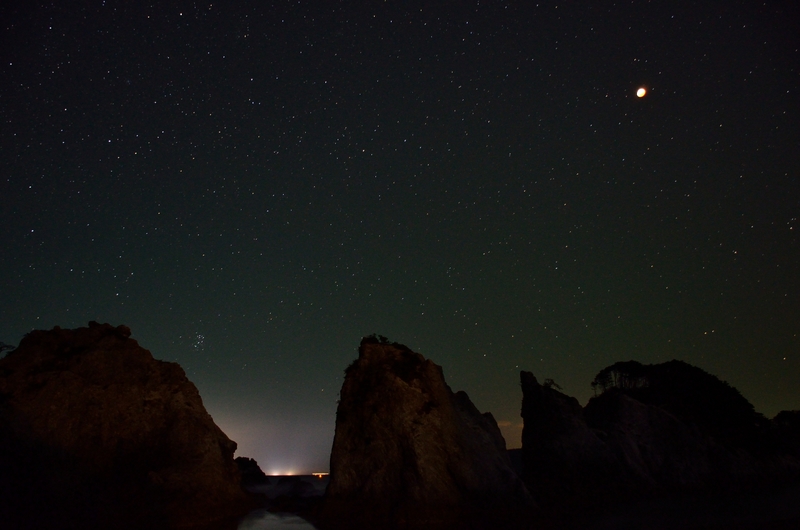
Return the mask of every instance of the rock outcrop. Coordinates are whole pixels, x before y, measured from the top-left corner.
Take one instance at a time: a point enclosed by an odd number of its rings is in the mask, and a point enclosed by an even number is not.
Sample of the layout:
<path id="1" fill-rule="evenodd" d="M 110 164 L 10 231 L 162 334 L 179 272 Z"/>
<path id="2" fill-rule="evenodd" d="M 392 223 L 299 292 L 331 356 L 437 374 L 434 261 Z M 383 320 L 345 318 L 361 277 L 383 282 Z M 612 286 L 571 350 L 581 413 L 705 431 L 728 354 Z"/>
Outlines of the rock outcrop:
<path id="1" fill-rule="evenodd" d="M 794 445 L 798 422 L 792 413 L 781 414 L 773 423 L 755 412 L 751 404 L 732 387 L 700 369 L 679 361 L 646 366 L 631 361 L 613 365 L 600 372 L 592 385 L 601 391 L 585 407 L 548 385 L 540 385 L 531 372 L 521 372 L 523 399 L 523 477 L 531 493 L 546 508 L 564 509 L 574 506 L 606 506 L 610 503 L 677 492 L 691 492 L 727 488 L 753 488 L 800 476 L 800 463 Z"/>
<path id="2" fill-rule="evenodd" d="M 599 485 L 619 482 L 621 478 L 617 458 L 609 447 L 587 423 L 581 406 L 575 398 L 568 396 L 549 386 L 541 385 L 531 372 L 521 372 L 521 383 L 523 398 L 521 415 L 524 421 L 522 444 L 523 476 L 531 494 L 545 507 L 557 504 L 581 504 L 607 494 L 616 494 Z"/>
<path id="3" fill-rule="evenodd" d="M 242 485 L 245 487 L 264 484 L 269 484 L 270 480 L 260 467 L 257 462 L 253 459 L 245 457 L 236 457 L 235 461 L 241 476 Z"/>
<path id="4" fill-rule="evenodd" d="M 610 393 L 593 400 L 586 408 L 585 412 L 589 425 L 601 436 L 616 458 L 615 467 L 619 468 L 618 480 L 627 480 L 627 490 L 642 493 L 702 488 L 710 477 L 712 469 L 711 454 L 712 444 L 697 431 L 660 407 L 642 403 L 622 393 Z"/>
<path id="5" fill-rule="evenodd" d="M 778 439 L 778 446 L 781 452 L 800 458 L 800 410 L 784 410 L 777 414 L 772 420 Z"/>
<path id="6" fill-rule="evenodd" d="M 132 338 L 128 327 L 91 323 L 88 328 L 33 331 L 22 340 L 18 348 L 0 361 L 0 520 L 20 528 L 169 528 L 190 527 L 237 516 L 253 506 L 241 487 L 239 473 L 232 457 L 237 445 L 217 427 L 205 409 L 198 392 L 179 365 L 156 360 Z"/>
<path id="7" fill-rule="evenodd" d="M 331 476 L 321 514 L 321 527 L 326 528 L 480 528 L 483 520 L 494 527 L 513 528 L 516 517 L 522 518 L 534 507 L 530 495 L 511 467 L 504 440 L 491 414 L 479 412 L 464 392 L 453 393 L 446 383 L 440 367 L 404 346 L 367 337 L 361 342 L 358 359 L 347 368 L 337 413 L 335 436 L 331 456 Z"/>

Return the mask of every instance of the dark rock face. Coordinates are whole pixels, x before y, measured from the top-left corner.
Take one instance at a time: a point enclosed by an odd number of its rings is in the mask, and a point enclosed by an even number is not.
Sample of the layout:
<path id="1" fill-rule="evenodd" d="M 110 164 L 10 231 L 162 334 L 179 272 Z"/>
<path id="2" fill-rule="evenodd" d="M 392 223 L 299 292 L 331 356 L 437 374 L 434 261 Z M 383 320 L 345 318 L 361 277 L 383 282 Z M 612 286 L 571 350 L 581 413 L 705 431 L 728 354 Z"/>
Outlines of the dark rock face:
<path id="1" fill-rule="evenodd" d="M 480 524 L 481 514 L 493 514 L 495 524 L 498 513 L 513 517 L 532 508 L 532 501 L 521 481 L 512 470 L 503 438 L 491 414 L 480 414 L 464 392 L 454 394 L 445 382 L 441 368 L 403 345 L 383 343 L 368 338 L 361 342 L 358 359 L 347 369 L 337 413 L 336 429 L 331 458 L 331 474 L 321 518 L 323 527 L 364 528 L 420 527 L 433 528 L 464 528 Z"/>
<path id="2" fill-rule="evenodd" d="M 679 361 L 647 366 L 631 361 L 613 365 L 600 372 L 593 385 L 602 391 L 583 408 L 574 399 L 538 382 L 530 372 L 521 372 L 523 398 L 522 415 L 524 419 L 523 446 L 524 479 L 530 490 L 543 506 L 561 508 L 579 505 L 598 505 L 673 492 L 699 491 L 711 488 L 750 488 L 800 476 L 800 461 L 790 449 L 799 421 L 790 413 L 779 415 L 773 423 L 766 420 L 732 387 L 697 368 Z"/>
<path id="3" fill-rule="evenodd" d="M 782 451 L 800 458 L 800 410 L 790 411 L 786 410 L 778 413 L 772 422 L 777 432 L 778 442 L 779 446 Z"/>
<path id="4" fill-rule="evenodd" d="M 240 474 L 243 487 L 261 484 L 269 484 L 270 480 L 262 470 L 254 459 L 243 457 L 238 457 L 234 459 Z"/>
<path id="5" fill-rule="evenodd" d="M 544 506 L 556 503 L 583 503 L 594 496 L 609 491 L 597 486 L 610 482 L 609 478 L 620 480 L 617 458 L 609 447 L 587 423 L 582 408 L 576 399 L 551 388 L 540 385 L 531 372 L 521 372 L 523 398 L 521 415 L 524 421 L 522 439 L 523 475 L 532 494 Z"/>
<path id="6" fill-rule="evenodd" d="M 0 361 L 0 518 L 22 528 L 67 528 L 71 527 L 162 528 L 189 527 L 235 516 L 250 508 L 252 503 L 241 488 L 239 473 L 232 458 L 237 445 L 218 428 L 204 408 L 198 392 L 178 364 L 157 361 L 131 338 L 129 328 L 90 323 L 89 327 L 70 330 L 33 331 L 24 338 L 17 349 Z"/>
<path id="7" fill-rule="evenodd" d="M 674 360 L 660 364 L 643 365 L 635 361 L 619 362 L 600 371 L 591 385 L 596 389 L 601 389 L 601 397 L 609 390 L 625 394 L 642 403 L 655 406 L 670 413 L 683 422 L 696 428 L 700 433 L 726 445 L 752 449 L 764 443 L 765 427 L 769 422 L 733 387 L 701 369 L 678 360 Z"/>
<path id="8" fill-rule="evenodd" d="M 711 472 L 710 445 L 697 432 L 660 407 L 644 404 L 624 394 L 612 393 L 592 401 L 585 411 L 588 422 L 604 439 L 606 445 L 614 454 L 620 478 L 627 479 L 627 486 L 635 488 L 641 493 L 662 489 L 691 488 L 702 486 Z"/>

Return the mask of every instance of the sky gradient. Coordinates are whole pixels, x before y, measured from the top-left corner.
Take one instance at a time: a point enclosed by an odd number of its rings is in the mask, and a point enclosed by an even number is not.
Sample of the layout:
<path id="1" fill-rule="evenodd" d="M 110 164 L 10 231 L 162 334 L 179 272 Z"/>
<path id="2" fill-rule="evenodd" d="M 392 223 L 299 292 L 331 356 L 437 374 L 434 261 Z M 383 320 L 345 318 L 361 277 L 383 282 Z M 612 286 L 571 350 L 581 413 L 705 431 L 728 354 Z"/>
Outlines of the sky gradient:
<path id="1" fill-rule="evenodd" d="M 234 6 L 192 2 L 145 5 L 100 0 L 67 6 L 38 4 L 1 8 L 0 89 L 0 283 L 0 340 L 15 345 L 29 330 L 81 326 L 92 320 L 125 326 L 157 358 L 181 363 L 221 428 L 269 473 L 327 471 L 338 391 L 362 336 L 376 332 L 409 346 L 443 367 L 448 382 L 500 421 L 509 447 L 520 446 L 520 369 L 551 379 L 585 404 L 596 372 L 615 361 L 634 359 L 644 363 L 681 359 L 727 380 L 769 418 L 782 409 L 800 409 L 800 30 L 800 10 L 790 2 L 451 2 L 441 3 L 241 2 Z"/>

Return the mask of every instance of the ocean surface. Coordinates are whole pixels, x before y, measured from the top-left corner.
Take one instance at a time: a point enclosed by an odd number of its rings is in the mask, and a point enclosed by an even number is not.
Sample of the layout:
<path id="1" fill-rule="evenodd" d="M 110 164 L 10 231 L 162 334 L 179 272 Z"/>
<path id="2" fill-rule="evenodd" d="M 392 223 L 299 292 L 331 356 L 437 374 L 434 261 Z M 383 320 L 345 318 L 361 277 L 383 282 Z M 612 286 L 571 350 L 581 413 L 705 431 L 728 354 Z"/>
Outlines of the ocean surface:
<path id="1" fill-rule="evenodd" d="M 299 476 L 269 476 L 269 484 L 263 484 L 247 487 L 250 491 L 262 494 L 272 501 L 285 496 L 308 500 L 318 498 L 323 496 L 329 480 L 327 476 L 320 478 L 309 475 Z M 238 526 L 238 530 L 269 530 L 276 529 L 314 530 L 316 527 L 303 518 L 291 513 L 270 512 L 266 509 L 261 509 L 251 512 L 241 520 Z"/>
<path id="2" fill-rule="evenodd" d="M 613 512 L 584 518 L 579 516 L 562 526 L 560 530 L 780 530 L 800 530 L 800 483 L 792 484 L 738 494 L 718 494 L 710 493 L 698 496 L 685 496 L 626 504 L 616 507 Z M 254 490 L 264 494 L 270 499 L 274 500 L 286 495 L 298 495 L 304 499 L 323 496 L 329 477 L 296 476 L 292 477 L 270 477 L 270 484 L 256 486 Z M 275 513 L 262 509 L 251 512 L 240 521 L 237 530 L 316 530 L 315 526 L 306 520 L 292 513 Z"/>
<path id="3" fill-rule="evenodd" d="M 317 528 L 307 521 L 298 516 L 291 514 L 279 514 L 271 513 L 266 510 L 257 510 L 247 515 L 239 524 L 238 530 L 286 530 L 290 528 L 297 530 L 313 530 Z"/>

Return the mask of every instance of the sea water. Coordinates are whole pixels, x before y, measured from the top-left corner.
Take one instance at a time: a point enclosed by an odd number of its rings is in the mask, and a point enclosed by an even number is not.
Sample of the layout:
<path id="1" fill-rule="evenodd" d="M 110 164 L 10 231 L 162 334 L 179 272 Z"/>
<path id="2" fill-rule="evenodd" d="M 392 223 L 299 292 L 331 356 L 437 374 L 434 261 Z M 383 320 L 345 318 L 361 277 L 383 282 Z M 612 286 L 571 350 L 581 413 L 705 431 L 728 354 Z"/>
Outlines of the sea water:
<path id="1" fill-rule="evenodd" d="M 329 480 L 329 476 L 319 477 L 307 475 L 299 476 L 269 476 L 269 483 L 247 487 L 251 492 L 263 495 L 268 499 L 273 500 L 281 496 L 287 496 L 302 499 L 309 499 L 322 498 Z M 261 509 L 251 512 L 241 520 L 238 526 L 238 530 L 286 530 L 290 529 L 297 530 L 314 530 L 316 527 L 303 518 L 291 513 L 271 512 L 265 509 Z"/>
<path id="2" fill-rule="evenodd" d="M 286 530 L 290 529 L 299 530 L 315 530 L 316 527 L 304 519 L 296 515 L 290 514 L 278 514 L 272 513 L 266 510 L 257 510 L 247 515 L 239 524 L 238 530 Z"/>

